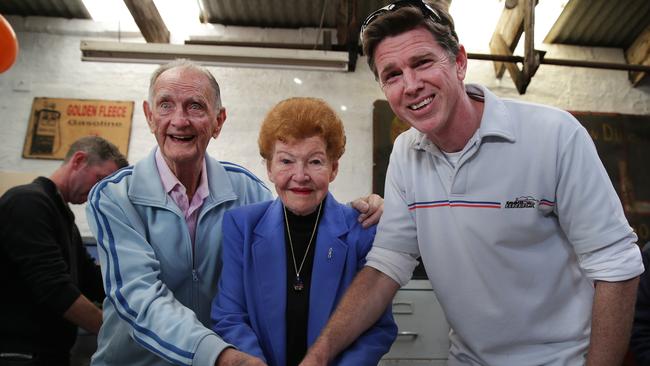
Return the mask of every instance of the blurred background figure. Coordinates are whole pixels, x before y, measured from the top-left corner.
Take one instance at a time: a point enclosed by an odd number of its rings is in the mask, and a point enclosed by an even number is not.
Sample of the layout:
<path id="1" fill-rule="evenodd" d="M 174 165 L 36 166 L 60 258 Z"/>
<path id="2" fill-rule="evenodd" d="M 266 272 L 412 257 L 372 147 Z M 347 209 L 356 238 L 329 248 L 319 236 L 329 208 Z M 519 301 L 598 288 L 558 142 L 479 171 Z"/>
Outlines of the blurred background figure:
<path id="1" fill-rule="evenodd" d="M 49 178 L 39 176 L 32 183 L 14 187 L 6 192 L 0 199 L 0 288 L 4 294 L 0 306 L 0 365 L 70 365 L 70 350 L 75 342 L 78 326 L 96 335 L 102 322 L 102 312 L 92 301 L 101 302 L 104 296 L 99 268 L 85 250 L 74 216 L 68 205 L 84 203 L 92 186 L 100 180 L 128 164 L 126 159 L 113 144 L 99 137 L 83 137 L 73 143 L 62 164 Z"/>

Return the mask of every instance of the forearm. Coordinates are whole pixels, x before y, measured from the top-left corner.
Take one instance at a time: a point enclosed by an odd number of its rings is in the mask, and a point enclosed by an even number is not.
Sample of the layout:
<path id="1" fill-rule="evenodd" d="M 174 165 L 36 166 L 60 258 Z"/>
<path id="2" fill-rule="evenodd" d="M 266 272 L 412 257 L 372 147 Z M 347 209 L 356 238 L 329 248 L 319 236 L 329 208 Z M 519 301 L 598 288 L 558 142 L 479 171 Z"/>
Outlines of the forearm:
<path id="1" fill-rule="evenodd" d="M 399 284 L 384 274 L 371 267 L 364 267 L 357 275 L 339 304 L 336 311 L 331 317 L 327 325 L 315 343 L 309 350 L 301 365 L 326 365 L 337 355 L 347 347 L 360 335 L 377 321 L 385 310 L 399 288 Z"/>
<path id="2" fill-rule="evenodd" d="M 630 347 L 639 365 L 650 365 L 650 277 L 647 271 L 639 277 L 639 284 L 635 309 L 634 322 L 632 330 L 632 335 L 630 341 Z M 650 250 L 645 250 L 643 254 L 643 262 L 646 268 L 650 268 Z"/>
<path id="3" fill-rule="evenodd" d="M 214 366 L 262 366 L 267 365 L 260 359 L 252 356 L 242 352 L 238 351 L 233 348 L 228 348 L 221 352 Z"/>
<path id="4" fill-rule="evenodd" d="M 91 333 L 97 334 L 102 324 L 102 311 L 84 296 L 80 295 L 66 311 L 63 315 L 64 318 Z"/>
<path id="5" fill-rule="evenodd" d="M 392 314 L 392 309 L 389 305 L 380 319 L 375 324 L 356 339 L 353 343 L 340 353 L 340 355 L 334 359 L 335 364 L 340 365 L 377 365 L 384 354 L 388 353 L 397 336 L 397 326 L 394 321 Z"/>
<path id="6" fill-rule="evenodd" d="M 634 312 L 634 307 L 638 283 L 638 277 L 629 280 L 618 282 L 612 282 L 596 281 L 592 313 L 591 337 L 586 362 L 586 366 L 604 366 L 621 364 L 628 347 Z"/>

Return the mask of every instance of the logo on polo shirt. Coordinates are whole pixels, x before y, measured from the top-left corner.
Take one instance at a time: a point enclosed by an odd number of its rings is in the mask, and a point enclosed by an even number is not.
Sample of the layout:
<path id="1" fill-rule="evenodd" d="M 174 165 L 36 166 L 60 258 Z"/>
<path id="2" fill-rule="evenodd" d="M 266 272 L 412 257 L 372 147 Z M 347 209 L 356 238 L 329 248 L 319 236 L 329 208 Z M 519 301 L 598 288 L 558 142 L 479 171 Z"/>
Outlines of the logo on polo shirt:
<path id="1" fill-rule="evenodd" d="M 537 205 L 539 201 L 536 199 L 530 196 L 521 196 L 523 197 L 519 197 L 512 201 L 506 201 L 505 208 L 535 208 Z"/>

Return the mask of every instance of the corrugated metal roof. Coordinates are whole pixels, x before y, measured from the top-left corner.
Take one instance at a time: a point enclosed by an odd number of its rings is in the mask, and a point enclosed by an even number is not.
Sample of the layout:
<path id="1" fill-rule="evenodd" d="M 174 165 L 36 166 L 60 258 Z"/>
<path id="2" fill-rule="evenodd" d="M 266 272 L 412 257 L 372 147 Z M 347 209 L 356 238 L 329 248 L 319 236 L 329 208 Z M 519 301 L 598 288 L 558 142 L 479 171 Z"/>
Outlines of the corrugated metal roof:
<path id="1" fill-rule="evenodd" d="M 356 17 L 360 22 L 370 12 L 391 2 L 391 0 L 176 0 L 180 1 L 199 1 L 202 8 L 203 17 L 207 22 L 228 25 L 280 28 L 319 27 L 322 23 L 323 28 L 337 28 L 337 21 L 347 25 L 347 9 L 348 3 L 356 4 L 357 12 Z M 627 48 L 642 31 L 650 25 L 650 0 L 570 0 L 546 38 L 544 42 L 572 44 L 577 45 Z M 0 0 L 0 15 L 41 16 L 90 19 L 90 15 L 83 4 L 82 0 Z"/>
<path id="2" fill-rule="evenodd" d="M 548 43 L 557 43 L 587 46 L 627 48 L 650 23 L 650 0 L 623 0 L 619 1 L 607 0 L 570 0 L 567 4 L 556 22 L 549 32 L 544 41 Z"/>
<path id="3" fill-rule="evenodd" d="M 43 16 L 68 18 L 91 19 L 90 15 L 81 0 L 2 0 L 0 3 L 0 14 L 8 15 L 31 16 Z"/>
<path id="4" fill-rule="evenodd" d="M 205 18 L 210 23 L 216 23 L 228 25 L 290 28 L 307 27 L 317 27 L 320 23 L 320 15 L 325 9 L 324 27 L 330 27 L 335 23 L 336 11 L 334 2 L 329 0 L 317 0 L 313 1 L 295 0 L 278 1 L 256 0 L 243 1 L 237 0 L 201 0 Z"/>
<path id="5" fill-rule="evenodd" d="M 199 0 L 203 11 L 203 17 L 207 22 L 228 25 L 285 28 L 318 27 L 322 24 L 323 28 L 336 28 L 339 17 L 347 17 L 347 1 L 329 0 Z M 357 0 L 358 18 L 362 19 L 370 12 L 389 3 L 391 0 Z"/>

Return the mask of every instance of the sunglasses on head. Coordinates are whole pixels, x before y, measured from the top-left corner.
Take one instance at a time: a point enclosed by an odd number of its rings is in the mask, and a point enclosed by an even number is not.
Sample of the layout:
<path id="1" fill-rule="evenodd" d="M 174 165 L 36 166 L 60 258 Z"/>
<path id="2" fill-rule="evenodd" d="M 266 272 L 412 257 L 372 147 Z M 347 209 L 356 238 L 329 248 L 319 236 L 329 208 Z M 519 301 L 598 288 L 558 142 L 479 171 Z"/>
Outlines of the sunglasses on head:
<path id="1" fill-rule="evenodd" d="M 398 0 L 388 5 L 376 10 L 368 15 L 362 24 L 360 34 L 362 39 L 364 32 L 368 25 L 375 21 L 380 16 L 386 13 L 408 6 L 414 7 L 420 10 L 423 15 L 427 16 L 437 23 L 443 23 L 442 19 L 436 10 L 428 4 L 421 0 Z"/>

